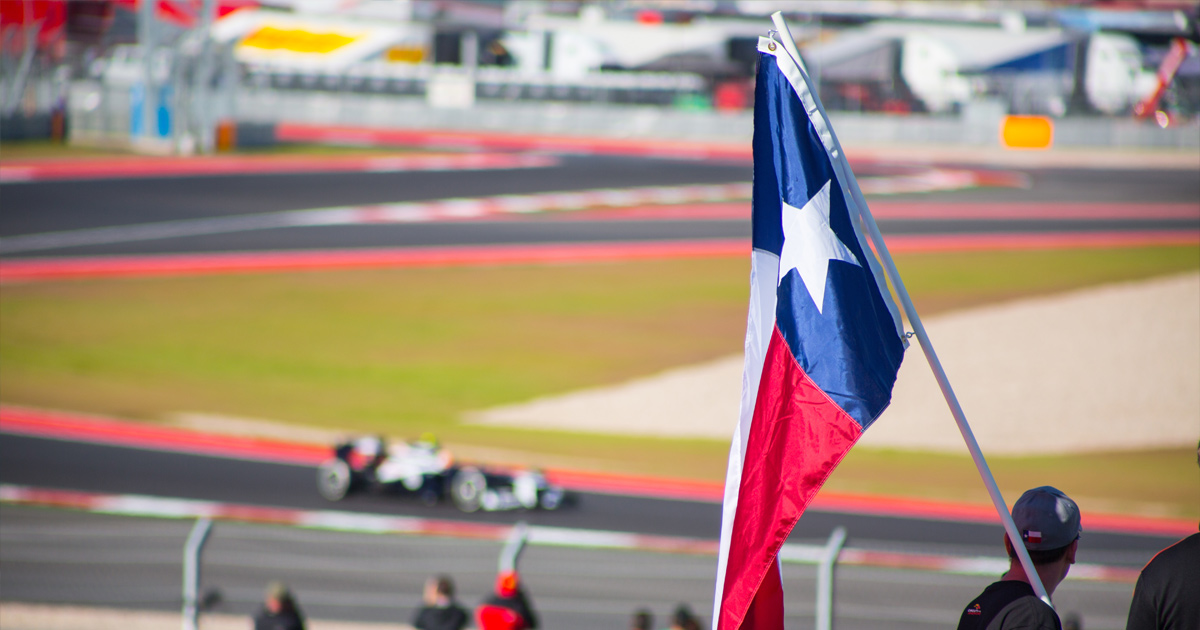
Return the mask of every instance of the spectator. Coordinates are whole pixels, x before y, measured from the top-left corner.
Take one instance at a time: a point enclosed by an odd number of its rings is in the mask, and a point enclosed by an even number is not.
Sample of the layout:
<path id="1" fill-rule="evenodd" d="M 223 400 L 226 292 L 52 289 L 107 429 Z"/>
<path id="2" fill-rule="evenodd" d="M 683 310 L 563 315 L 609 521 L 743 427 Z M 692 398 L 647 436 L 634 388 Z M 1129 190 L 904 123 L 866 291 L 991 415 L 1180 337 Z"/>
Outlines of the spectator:
<path id="1" fill-rule="evenodd" d="M 693 614 L 687 604 L 682 603 L 677 606 L 672 618 L 672 624 L 668 630 L 699 630 L 700 626 L 699 620 Z"/>
<path id="2" fill-rule="evenodd" d="M 647 609 L 639 609 L 634 614 L 631 620 L 630 630 L 653 630 L 653 614 Z"/>
<path id="3" fill-rule="evenodd" d="M 505 67 L 513 65 L 514 60 L 511 54 L 500 39 L 495 39 L 487 45 L 480 57 L 480 64 Z"/>
<path id="4" fill-rule="evenodd" d="M 1194 533 L 1160 552 L 1144 567 L 1136 583 L 1125 630 L 1191 630 L 1200 628 L 1200 533 Z M 1198 446 L 1196 463 L 1200 464 L 1200 444 Z"/>
<path id="5" fill-rule="evenodd" d="M 1015 504 L 1012 510 L 1013 520 L 1048 596 L 1052 595 L 1057 586 L 1066 576 L 1070 566 L 1074 562 L 1081 530 L 1079 510 L 1075 502 L 1060 491 L 1049 485 L 1026 491 Z M 1005 536 L 1005 545 L 1010 558 L 1010 568 L 999 581 L 990 585 L 963 610 L 958 626 L 958 630 L 1007 630 L 1019 628 L 1029 630 L 1062 630 L 1062 624 L 1055 610 L 1037 597 L 1009 539 Z"/>
<path id="6" fill-rule="evenodd" d="M 294 597 L 287 586 L 283 582 L 274 581 L 268 585 L 265 595 L 263 607 L 254 617 L 254 630 L 305 630 L 305 621 Z"/>
<path id="7" fill-rule="evenodd" d="M 425 584 L 423 595 L 424 606 L 417 611 L 411 624 L 418 630 L 461 630 L 467 625 L 468 617 L 466 610 L 456 603 L 454 596 L 454 584 L 451 578 L 443 575 L 431 578 Z"/>
<path id="8" fill-rule="evenodd" d="M 517 571 L 505 570 L 498 575 L 494 593 L 486 598 L 476 610 L 476 618 L 480 630 L 533 630 L 537 628 L 538 620 L 523 589 Z"/>

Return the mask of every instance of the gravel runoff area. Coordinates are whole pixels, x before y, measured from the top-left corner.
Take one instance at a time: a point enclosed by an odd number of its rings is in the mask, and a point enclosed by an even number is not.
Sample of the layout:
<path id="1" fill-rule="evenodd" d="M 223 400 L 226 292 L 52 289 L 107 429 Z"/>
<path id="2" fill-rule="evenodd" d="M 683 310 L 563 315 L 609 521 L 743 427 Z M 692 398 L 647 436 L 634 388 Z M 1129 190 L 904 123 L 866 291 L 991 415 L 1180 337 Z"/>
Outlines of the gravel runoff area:
<path id="1" fill-rule="evenodd" d="M 1132 283 L 1116 284 L 945 314 L 925 320 L 925 327 L 984 453 L 1015 455 L 1142 449 L 1194 445 L 1200 435 L 1200 273 L 1191 273 Z M 610 387 L 597 388 L 469 414 L 468 421 L 481 424 L 604 433 L 729 439 L 735 421 L 741 389 L 742 357 L 738 355 Z M 891 405 L 862 438 L 861 445 L 877 448 L 966 453 L 964 443 L 922 351 L 914 339 L 899 374 Z"/>

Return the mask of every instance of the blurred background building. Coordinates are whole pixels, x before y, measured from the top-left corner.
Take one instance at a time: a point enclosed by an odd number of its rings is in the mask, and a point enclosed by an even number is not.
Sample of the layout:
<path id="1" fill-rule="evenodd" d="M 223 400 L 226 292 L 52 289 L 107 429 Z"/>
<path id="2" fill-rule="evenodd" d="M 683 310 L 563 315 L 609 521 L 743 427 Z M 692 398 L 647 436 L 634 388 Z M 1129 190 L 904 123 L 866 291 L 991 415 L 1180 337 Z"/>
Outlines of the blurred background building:
<path id="1" fill-rule="evenodd" d="M 1055 121 L 1057 144 L 1200 146 L 1195 117 L 1200 107 L 1200 5 L 1194 2 L 935 2 L 716 0 L 179 0 L 2 0 L 1 132 L 5 139 L 41 137 L 185 153 L 273 142 L 275 124 L 286 122 L 390 128 L 468 128 L 512 132 L 748 139 L 757 38 L 771 28 L 769 13 L 783 9 L 823 100 L 845 138 L 889 142 L 996 143 L 995 121 L 1006 115 L 1039 115 Z"/>

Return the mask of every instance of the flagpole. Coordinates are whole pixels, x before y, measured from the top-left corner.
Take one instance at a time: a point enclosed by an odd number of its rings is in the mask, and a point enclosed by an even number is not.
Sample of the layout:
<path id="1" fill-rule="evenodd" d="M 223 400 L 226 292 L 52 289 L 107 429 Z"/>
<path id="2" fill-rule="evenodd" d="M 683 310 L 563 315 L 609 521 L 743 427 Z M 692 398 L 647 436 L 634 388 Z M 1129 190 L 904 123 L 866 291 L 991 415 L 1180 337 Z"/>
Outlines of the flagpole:
<path id="1" fill-rule="evenodd" d="M 887 271 L 888 276 L 900 300 L 973 460 L 1005 528 L 1014 549 L 1037 596 L 1049 605 L 1052 604 L 1023 542 L 951 385 L 903 282 L 877 225 L 870 212 L 854 175 L 848 163 L 835 131 L 828 125 L 836 153 L 835 167 L 846 182 L 855 204 Z M 798 50 L 781 12 L 776 11 L 771 18 L 779 32 L 783 47 L 801 69 L 805 83 L 809 80 Z M 828 122 L 828 117 L 813 85 L 807 85 L 820 114 Z"/>

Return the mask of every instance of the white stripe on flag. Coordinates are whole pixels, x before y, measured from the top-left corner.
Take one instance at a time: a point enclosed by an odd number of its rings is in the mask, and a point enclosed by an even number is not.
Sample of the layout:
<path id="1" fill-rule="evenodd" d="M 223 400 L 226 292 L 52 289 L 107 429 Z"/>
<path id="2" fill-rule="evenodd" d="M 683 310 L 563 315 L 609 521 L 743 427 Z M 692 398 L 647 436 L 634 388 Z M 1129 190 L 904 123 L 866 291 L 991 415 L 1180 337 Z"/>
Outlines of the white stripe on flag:
<path id="1" fill-rule="evenodd" d="M 775 326 L 776 290 L 779 268 L 779 258 L 772 253 L 753 249 L 750 279 L 750 295 L 744 351 L 745 350 L 742 390 L 738 421 L 733 433 L 724 492 L 722 521 L 719 545 L 712 627 L 716 630 L 720 612 L 731 536 L 736 509 L 745 454 L 745 438 L 749 433 L 766 351 Z"/>

